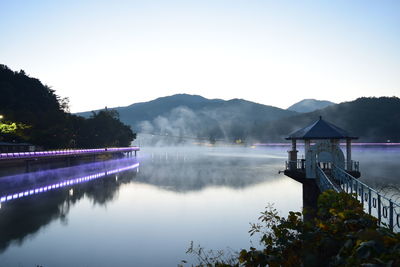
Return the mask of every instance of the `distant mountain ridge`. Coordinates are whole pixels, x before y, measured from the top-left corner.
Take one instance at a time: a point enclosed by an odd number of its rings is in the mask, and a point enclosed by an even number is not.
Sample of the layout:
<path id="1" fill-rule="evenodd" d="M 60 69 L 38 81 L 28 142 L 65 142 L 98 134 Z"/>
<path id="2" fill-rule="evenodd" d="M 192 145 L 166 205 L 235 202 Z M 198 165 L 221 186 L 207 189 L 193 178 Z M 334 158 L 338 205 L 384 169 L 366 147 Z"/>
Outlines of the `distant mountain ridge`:
<path id="1" fill-rule="evenodd" d="M 317 120 L 321 116 L 326 120 L 346 130 L 351 134 L 360 137 L 359 141 L 384 142 L 400 142 L 400 111 L 400 99 L 396 97 L 362 98 L 338 104 L 330 104 L 326 107 L 305 113 L 301 113 L 255 103 L 241 99 L 224 100 L 218 99 L 209 99 L 195 95 L 180 94 L 160 98 L 147 102 L 133 104 L 129 106 L 115 108 L 120 114 L 121 121 L 132 126 L 134 131 L 140 133 L 159 134 L 177 137 L 193 137 L 204 138 L 211 141 L 223 139 L 230 142 L 240 140 L 248 142 L 282 142 L 286 136 L 295 130 L 302 128 Z M 90 116 L 90 112 L 78 115 Z"/>
<path id="2" fill-rule="evenodd" d="M 260 125 L 252 130 L 252 137 L 263 142 L 268 142 L 283 141 L 291 132 L 309 125 L 315 121 L 321 116 L 327 121 L 349 132 L 351 135 L 359 137 L 358 142 L 400 142 L 400 99 L 397 97 L 363 97 L 355 100 L 334 105 L 331 105 L 326 108 L 307 113 L 300 114 Z"/>
<path id="3" fill-rule="evenodd" d="M 111 108 L 119 112 L 121 121 L 131 126 L 136 132 L 155 133 L 163 133 L 176 136 L 192 136 L 203 137 L 211 139 L 218 139 L 225 138 L 229 140 L 240 139 L 244 135 L 244 131 L 252 127 L 254 123 L 271 121 L 295 115 L 296 112 L 286 110 L 271 106 L 264 105 L 240 99 L 223 100 L 219 99 L 208 99 L 197 95 L 177 94 L 171 96 L 163 97 L 147 102 L 137 103 L 124 107 Z M 76 114 L 85 117 L 90 116 L 91 112 L 85 112 Z"/>
<path id="4" fill-rule="evenodd" d="M 331 105 L 332 105 L 336 104 L 330 101 L 323 100 L 309 99 L 304 99 L 287 108 L 287 110 L 295 111 L 301 113 L 313 112 L 314 111 L 320 109 L 322 109 Z"/>

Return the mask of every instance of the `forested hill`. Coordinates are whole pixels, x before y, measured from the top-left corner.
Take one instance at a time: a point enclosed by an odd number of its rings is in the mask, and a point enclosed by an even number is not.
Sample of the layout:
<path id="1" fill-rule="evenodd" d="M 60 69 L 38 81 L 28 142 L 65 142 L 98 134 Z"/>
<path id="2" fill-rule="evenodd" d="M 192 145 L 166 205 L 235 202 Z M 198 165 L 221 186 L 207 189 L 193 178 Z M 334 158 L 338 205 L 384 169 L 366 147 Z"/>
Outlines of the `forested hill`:
<path id="1" fill-rule="evenodd" d="M 121 121 L 134 126 L 141 133 L 160 133 L 172 136 L 188 136 L 206 138 L 210 140 L 221 139 L 231 142 L 237 140 L 252 142 L 283 142 L 288 134 L 295 130 L 306 126 L 317 120 L 321 116 L 328 121 L 333 123 L 355 135 L 360 137 L 359 141 L 388 142 L 400 142 L 400 101 L 398 97 L 362 98 L 353 101 L 336 104 L 329 102 L 327 107 L 306 113 L 299 113 L 259 104 L 239 99 L 234 99 L 227 101 L 219 99 L 208 99 L 198 96 L 182 94 L 155 99 L 149 102 L 139 103 L 126 107 L 115 108 L 120 112 Z"/>
<path id="2" fill-rule="evenodd" d="M 0 115 L 5 116 L 0 121 L 0 141 L 13 142 L 28 142 L 48 148 L 116 146 L 128 146 L 135 136 L 130 127 L 120 122 L 136 126 L 134 129 L 140 132 L 161 133 L 170 136 L 185 136 L 206 138 L 211 141 L 219 139 L 230 141 L 240 140 L 249 142 L 282 142 L 289 133 L 312 123 L 320 116 L 355 135 L 360 137 L 360 141 L 387 142 L 400 142 L 400 99 L 396 97 L 360 98 L 354 101 L 332 105 L 320 110 L 302 114 L 240 99 L 234 99 L 227 101 L 219 99 L 207 99 L 203 97 L 183 94 L 160 98 L 148 102 L 135 104 L 113 110 L 104 110 L 92 113 L 86 118 L 68 113 L 68 101 L 57 96 L 53 90 L 36 79 L 28 76 L 22 71 L 14 72 L 4 65 L 0 65 Z M 121 113 L 120 120 L 117 110 Z"/>
<path id="3" fill-rule="evenodd" d="M 0 122 L 0 141 L 11 142 L 28 142 L 48 148 L 100 147 L 101 146 L 125 146 L 130 144 L 134 137 L 133 133 L 129 127 L 121 123 L 118 118 L 118 114 L 114 111 L 105 111 L 96 113 L 87 119 L 68 113 L 68 98 L 63 99 L 56 95 L 54 90 L 47 86 L 42 84 L 38 79 L 27 76 L 24 71 L 15 72 L 11 70 L 5 65 L 0 65 L 0 113 L 3 117 Z"/>
<path id="4" fill-rule="evenodd" d="M 296 112 L 286 110 L 271 106 L 259 104 L 241 99 L 232 99 L 227 101 L 219 99 L 208 99 L 198 95 L 178 94 L 170 96 L 163 97 L 147 102 L 133 104 L 129 106 L 114 108 L 119 112 L 121 121 L 131 126 L 139 132 L 144 133 L 168 134 L 170 136 L 186 136 L 206 138 L 210 140 L 219 139 L 224 139 L 227 141 L 243 140 L 248 135 L 248 131 L 257 123 L 275 120 L 295 115 Z M 77 113 L 82 116 L 89 116 L 89 112 Z"/>
<path id="5" fill-rule="evenodd" d="M 389 97 L 369 98 L 363 97 L 353 101 L 330 106 L 323 109 L 308 113 L 298 115 L 265 124 L 259 125 L 251 130 L 251 136 L 257 140 L 262 142 L 273 141 L 283 141 L 286 136 L 295 130 L 306 126 L 317 120 L 320 115 L 326 120 L 346 130 L 351 134 L 361 138 L 357 141 L 380 142 L 400 142 L 400 99 L 396 97 Z"/>

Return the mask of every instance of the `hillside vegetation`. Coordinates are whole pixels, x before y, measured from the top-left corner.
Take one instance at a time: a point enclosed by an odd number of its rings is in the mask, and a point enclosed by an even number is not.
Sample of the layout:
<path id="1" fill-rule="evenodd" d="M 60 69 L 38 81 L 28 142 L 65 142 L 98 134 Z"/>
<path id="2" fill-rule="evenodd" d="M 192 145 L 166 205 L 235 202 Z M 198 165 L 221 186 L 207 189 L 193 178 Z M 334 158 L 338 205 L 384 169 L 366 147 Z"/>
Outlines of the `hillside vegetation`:
<path id="1" fill-rule="evenodd" d="M 330 106 L 323 109 L 308 113 L 298 115 L 272 122 L 258 125 L 251 132 L 252 137 L 264 142 L 284 140 L 287 135 L 295 130 L 309 125 L 315 121 L 321 116 L 326 120 L 348 131 L 351 135 L 360 137 L 358 141 L 375 142 L 400 142 L 400 99 L 396 97 L 381 97 L 377 98 L 373 97 L 369 98 L 363 97 L 352 101 Z"/>
<path id="2" fill-rule="evenodd" d="M 124 107 L 115 108 L 120 114 L 121 121 L 137 129 L 139 133 L 162 134 L 170 136 L 181 137 L 185 136 L 203 138 L 210 141 L 223 140 L 230 142 L 241 140 L 248 143 L 257 142 L 283 142 L 285 137 L 295 130 L 306 126 L 314 122 L 321 116 L 326 120 L 346 130 L 351 134 L 360 137 L 359 141 L 378 142 L 400 142 L 400 99 L 396 97 L 362 98 L 353 101 L 338 104 L 328 103 L 321 103 L 329 106 L 307 113 L 299 113 L 259 104 L 240 99 L 234 99 L 227 101 L 216 99 L 207 99 L 200 96 L 187 95 L 181 94 L 157 99 L 149 102 L 139 103 Z M 170 142 L 179 142 L 179 138 L 169 139 Z M 87 116 L 91 113 L 86 112 L 79 115 Z"/>
<path id="3" fill-rule="evenodd" d="M 68 99 L 59 97 L 51 88 L 41 83 L 40 80 L 27 76 L 24 71 L 14 72 L 4 65 L 0 65 L 0 113 L 3 117 L 0 122 L 0 141 L 11 142 L 27 142 L 47 148 L 70 148 L 79 147 L 83 148 L 109 146 L 126 146 L 130 144 L 134 137 L 134 135 L 130 128 L 119 121 L 117 112 L 105 110 L 97 113 L 92 113 L 90 117 L 86 119 L 69 113 L 68 108 Z"/>
<path id="4" fill-rule="evenodd" d="M 270 206 L 261 214 L 259 223 L 253 224 L 250 231 L 251 235 L 260 236 L 258 248 L 252 247 L 240 251 L 239 255 L 230 256 L 223 251 L 216 253 L 210 252 L 200 247 L 193 247 L 193 242 L 187 252 L 197 257 L 199 261 L 198 266 L 214 266 L 218 267 L 237 266 L 272 266 L 388 266 L 392 267 L 400 266 L 400 234 L 392 232 L 389 228 L 379 226 L 377 219 L 365 213 L 360 202 L 347 193 L 339 193 L 329 190 L 322 193 L 318 199 L 318 211 L 316 217 L 312 220 L 303 220 L 304 212 L 289 212 L 287 218 L 278 216 L 277 210 Z"/>
<path id="5" fill-rule="evenodd" d="M 121 120 L 135 129 L 140 133 L 159 134 L 180 137 L 194 137 L 208 140 L 212 142 L 221 139 L 231 142 L 238 140 L 244 140 L 248 135 L 250 130 L 257 123 L 275 120 L 295 115 L 295 112 L 256 103 L 240 99 L 234 99 L 226 101 L 219 99 L 207 99 L 198 95 L 178 94 L 170 96 L 158 98 L 148 102 L 138 103 L 125 107 L 119 107 L 113 109 L 119 112 Z M 89 111 L 77 114 L 86 117 L 90 115 Z M 173 142 L 180 142 L 179 137 L 168 141 Z"/>

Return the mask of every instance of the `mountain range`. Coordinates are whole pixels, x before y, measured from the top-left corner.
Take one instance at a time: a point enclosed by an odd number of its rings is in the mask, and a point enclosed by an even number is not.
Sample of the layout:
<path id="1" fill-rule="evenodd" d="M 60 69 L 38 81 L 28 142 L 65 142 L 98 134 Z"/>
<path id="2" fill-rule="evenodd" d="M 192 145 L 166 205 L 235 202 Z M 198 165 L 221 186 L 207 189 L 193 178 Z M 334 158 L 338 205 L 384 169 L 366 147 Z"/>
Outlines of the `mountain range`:
<path id="1" fill-rule="evenodd" d="M 310 112 L 327 107 L 328 106 L 336 104 L 334 103 L 329 101 L 323 100 L 309 99 L 305 99 L 290 106 L 287 110 L 295 111 L 301 113 L 305 113 Z"/>
<path id="2" fill-rule="evenodd" d="M 120 120 L 126 124 L 130 125 L 134 130 L 140 133 L 159 134 L 172 136 L 204 138 L 209 140 L 226 139 L 230 140 L 243 139 L 245 132 L 259 121 L 265 122 L 283 118 L 295 115 L 297 112 L 286 110 L 271 106 L 264 105 L 240 99 L 234 99 L 226 101 L 219 99 L 208 99 L 198 95 L 179 94 L 170 96 L 163 97 L 147 102 L 133 104 L 129 106 L 113 108 L 120 114 Z M 90 116 L 91 112 L 86 112 L 77 114 L 86 117 Z"/>
<path id="3" fill-rule="evenodd" d="M 170 96 L 158 98 L 149 102 L 137 103 L 124 107 L 111 108 L 118 111 L 122 122 L 131 126 L 135 132 L 144 134 L 168 136 L 170 142 L 177 139 L 192 138 L 206 139 L 212 141 L 218 140 L 258 142 L 270 142 L 283 141 L 285 136 L 294 130 L 308 125 L 322 116 L 329 121 L 347 130 L 353 134 L 359 136 L 361 141 L 377 141 L 381 142 L 394 141 L 400 141 L 400 114 L 395 110 L 400 110 L 400 100 L 396 97 L 362 98 L 353 101 L 336 104 L 329 101 L 323 101 L 312 99 L 305 99 L 291 106 L 286 110 L 271 106 L 259 104 L 241 99 L 224 100 L 218 99 L 209 99 L 196 95 L 178 94 Z M 83 112 L 76 115 L 89 117 L 92 112 Z"/>
<path id="4" fill-rule="evenodd" d="M 142 121 L 151 121 L 161 116 L 166 116 L 173 111 L 180 108 L 187 109 L 200 114 L 210 117 L 210 119 L 227 119 L 227 117 L 239 120 L 243 119 L 248 120 L 249 116 L 253 116 L 252 121 L 264 120 L 268 121 L 297 114 L 296 111 L 286 110 L 271 106 L 256 103 L 240 99 L 232 99 L 227 101 L 220 99 L 208 99 L 198 95 L 180 94 L 164 97 L 147 102 L 136 103 L 125 107 L 110 108 L 119 112 L 121 121 L 137 128 Z M 85 117 L 89 117 L 92 112 L 82 112 L 76 114 Z"/>

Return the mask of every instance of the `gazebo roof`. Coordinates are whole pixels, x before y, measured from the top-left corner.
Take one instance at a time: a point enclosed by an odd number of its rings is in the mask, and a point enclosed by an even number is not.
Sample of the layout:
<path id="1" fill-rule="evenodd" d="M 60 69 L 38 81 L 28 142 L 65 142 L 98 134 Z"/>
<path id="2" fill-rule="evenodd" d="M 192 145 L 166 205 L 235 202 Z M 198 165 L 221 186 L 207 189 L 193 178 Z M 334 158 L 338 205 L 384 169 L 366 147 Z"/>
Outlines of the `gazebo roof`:
<path id="1" fill-rule="evenodd" d="M 308 126 L 296 131 L 292 133 L 286 138 L 287 140 L 300 139 L 304 140 L 307 139 L 358 139 L 358 137 L 355 137 L 348 134 L 348 132 L 322 119 L 321 115 L 319 120 Z"/>

